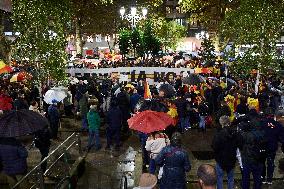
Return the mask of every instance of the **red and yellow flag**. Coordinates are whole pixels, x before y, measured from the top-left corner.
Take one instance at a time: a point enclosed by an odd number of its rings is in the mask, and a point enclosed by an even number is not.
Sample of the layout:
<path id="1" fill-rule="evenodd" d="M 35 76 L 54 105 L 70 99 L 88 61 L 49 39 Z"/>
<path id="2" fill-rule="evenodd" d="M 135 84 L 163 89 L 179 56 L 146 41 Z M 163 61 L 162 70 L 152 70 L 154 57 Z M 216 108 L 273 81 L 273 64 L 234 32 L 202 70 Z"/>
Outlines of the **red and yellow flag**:
<path id="1" fill-rule="evenodd" d="M 9 73 L 13 71 L 11 67 L 6 65 L 1 59 L 0 61 L 0 74 L 7 73 Z"/>
<path id="2" fill-rule="evenodd" d="M 148 81 L 144 82 L 144 99 L 151 99 L 151 94 L 148 82 L 146 82 Z"/>

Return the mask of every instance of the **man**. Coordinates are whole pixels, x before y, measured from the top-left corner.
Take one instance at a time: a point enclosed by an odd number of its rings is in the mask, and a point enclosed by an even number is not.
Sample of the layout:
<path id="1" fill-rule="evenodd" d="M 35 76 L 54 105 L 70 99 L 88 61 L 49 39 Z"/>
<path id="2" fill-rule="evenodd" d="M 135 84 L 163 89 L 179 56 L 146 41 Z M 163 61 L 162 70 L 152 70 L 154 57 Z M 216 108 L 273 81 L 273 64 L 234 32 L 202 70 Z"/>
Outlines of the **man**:
<path id="1" fill-rule="evenodd" d="M 272 183 L 273 174 L 275 166 L 274 163 L 276 152 L 278 149 L 278 142 L 281 142 L 283 147 L 284 141 L 284 129 L 282 125 L 278 122 L 274 120 L 274 112 L 272 108 L 269 108 L 264 111 L 264 118 L 261 122 L 261 126 L 264 131 L 265 135 L 265 138 L 267 142 L 267 154 L 266 158 L 263 163 L 263 167 L 262 178 L 263 184 L 266 184 L 271 185 Z"/>
<path id="2" fill-rule="evenodd" d="M 79 101 L 80 114 L 82 119 L 82 126 L 81 130 L 88 130 L 88 122 L 87 118 L 88 108 L 88 102 L 89 96 L 88 91 L 85 91 L 85 93 L 83 93 Z"/>
<path id="3" fill-rule="evenodd" d="M 120 143 L 120 133 L 122 126 L 123 117 L 121 109 L 119 108 L 117 100 L 114 99 L 111 103 L 111 105 L 110 109 L 107 114 L 106 121 L 108 125 L 107 130 L 106 128 L 107 142 L 106 150 L 109 150 L 112 144 L 113 139 L 115 139 L 115 150 L 119 151 Z"/>
<path id="4" fill-rule="evenodd" d="M 52 104 L 48 107 L 48 118 L 50 125 L 52 136 L 53 139 L 57 139 L 58 137 L 57 138 L 58 130 L 59 126 L 60 118 L 59 112 L 57 106 L 58 101 L 56 100 L 52 100 Z"/>
<path id="5" fill-rule="evenodd" d="M 130 98 L 130 102 L 131 110 L 132 113 L 135 113 L 135 108 L 137 104 L 141 98 L 141 94 L 140 96 L 137 92 L 137 89 L 133 89 L 133 93 Z"/>
<path id="6" fill-rule="evenodd" d="M 183 133 L 185 129 L 186 130 L 190 128 L 189 116 L 189 112 L 187 110 L 187 106 L 189 106 L 189 102 L 181 95 L 178 95 L 178 97 L 175 102 L 176 108 L 177 106 L 178 120 L 178 124 L 180 128 L 180 129 Z"/>
<path id="7" fill-rule="evenodd" d="M 199 167 L 197 171 L 197 175 L 199 184 L 201 189 L 215 189 L 216 187 L 217 177 L 215 169 L 212 165 L 204 164 L 200 166 Z"/>
<path id="8" fill-rule="evenodd" d="M 13 187 L 27 172 L 27 162 L 28 152 L 25 147 L 19 141 L 14 138 L 0 138 L 0 157 L 1 163 L 3 167 L 3 173 L 6 174 L 8 183 L 9 183 L 10 188 L 14 188 Z M 21 184 L 21 188 L 26 188 L 26 183 L 22 183 L 24 184 Z"/>
<path id="9" fill-rule="evenodd" d="M 215 157 L 215 159 L 217 163 L 216 167 L 217 177 L 217 189 L 223 189 L 223 180 L 224 172 L 228 173 L 227 174 L 228 184 L 228 189 L 233 189 L 234 187 L 234 169 L 236 161 L 236 153 L 238 146 L 238 138 L 235 131 L 229 126 L 231 125 L 229 116 L 221 116 L 220 121 L 219 119 L 220 124 L 222 127 L 222 129 L 219 129 L 213 139 L 212 143 L 212 147 L 214 151 Z"/>
<path id="10" fill-rule="evenodd" d="M 250 189 L 250 174 L 252 174 L 254 183 L 253 184 L 253 189 L 261 189 L 262 179 L 261 181 L 261 176 L 263 168 L 264 154 L 263 155 L 264 149 L 263 143 L 264 135 L 264 131 L 260 127 L 259 116 L 256 111 L 253 109 L 249 111 L 247 118 L 238 125 L 241 130 L 241 139 L 242 143 L 240 148 L 241 152 L 243 166 L 242 179 L 242 189 Z"/>
<path id="11" fill-rule="evenodd" d="M 160 189 L 182 189 L 186 188 L 186 172 L 190 172 L 191 166 L 189 160 L 188 154 L 185 150 L 181 148 L 181 134 L 179 133 L 174 133 L 171 139 L 171 144 L 163 148 L 162 150 L 155 159 L 155 161 L 157 165 L 163 166 L 163 171 L 161 180 Z"/>

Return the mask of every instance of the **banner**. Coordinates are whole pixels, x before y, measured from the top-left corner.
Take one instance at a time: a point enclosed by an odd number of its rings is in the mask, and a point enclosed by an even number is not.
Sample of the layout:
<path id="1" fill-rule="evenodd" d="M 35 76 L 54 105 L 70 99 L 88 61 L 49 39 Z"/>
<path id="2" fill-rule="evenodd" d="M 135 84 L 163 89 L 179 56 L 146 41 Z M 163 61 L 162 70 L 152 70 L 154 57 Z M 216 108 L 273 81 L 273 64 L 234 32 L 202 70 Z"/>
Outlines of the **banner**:
<path id="1" fill-rule="evenodd" d="M 109 77 L 115 73 L 119 76 L 120 75 L 128 75 L 128 81 L 131 82 L 136 82 L 142 79 L 145 81 L 148 80 L 150 85 L 151 84 L 156 83 L 162 80 L 169 81 L 174 78 L 178 75 L 187 75 L 182 73 L 187 71 L 187 74 L 194 73 L 194 69 L 184 68 L 177 68 L 155 67 L 119 67 L 117 68 L 109 68 L 91 69 L 77 68 L 73 68 L 67 69 L 67 73 L 72 76 L 83 76 L 87 77 L 94 76 L 99 77 L 97 76 Z M 125 81 L 125 76 L 123 76 L 123 77 Z"/>

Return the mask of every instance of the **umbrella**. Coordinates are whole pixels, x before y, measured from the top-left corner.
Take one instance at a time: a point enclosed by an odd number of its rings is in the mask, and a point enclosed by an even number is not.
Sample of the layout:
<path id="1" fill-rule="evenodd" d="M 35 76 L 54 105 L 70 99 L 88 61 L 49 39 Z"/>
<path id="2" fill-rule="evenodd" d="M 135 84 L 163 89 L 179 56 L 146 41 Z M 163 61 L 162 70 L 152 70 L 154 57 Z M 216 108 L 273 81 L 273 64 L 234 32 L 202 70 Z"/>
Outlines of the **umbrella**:
<path id="1" fill-rule="evenodd" d="M 25 72 L 21 72 L 17 73 L 11 77 L 10 82 L 16 82 L 23 81 L 24 80 L 32 77 L 29 73 Z"/>
<path id="2" fill-rule="evenodd" d="M 129 128 L 145 133 L 150 133 L 156 131 L 160 131 L 166 129 L 169 125 L 174 124 L 174 120 L 167 114 L 163 112 L 158 112 L 149 110 L 145 110 L 147 111 L 140 112 L 134 115 L 132 118 L 128 119 Z"/>
<path id="3" fill-rule="evenodd" d="M 13 71 L 12 67 L 11 67 L 7 65 L 1 60 L 0 63 L 0 74 L 7 73 L 9 73 Z"/>
<path id="4" fill-rule="evenodd" d="M 12 111 L 3 115 L 0 119 L 0 137 L 15 137 L 22 136 L 33 133 L 37 131 L 42 129 L 48 125 L 48 121 L 45 117 L 38 113 L 30 110 L 18 110 L 16 111 Z"/>
<path id="5" fill-rule="evenodd" d="M 67 97 L 66 91 L 62 90 L 64 89 L 55 88 L 50 90 L 49 90 L 45 93 L 44 97 L 44 101 L 48 104 L 52 104 L 52 101 L 55 100 L 59 102 L 60 102 L 65 98 Z"/>
<path id="6" fill-rule="evenodd" d="M 190 74 L 189 76 L 183 79 L 183 83 L 185 84 L 192 85 L 197 85 L 201 83 L 205 82 L 205 79 L 201 76 L 197 74 Z"/>
<path id="7" fill-rule="evenodd" d="M 4 95 L 0 95 L 0 110 L 11 110 L 12 108 L 12 100 L 13 102 L 12 98 L 11 98 L 8 96 Z"/>
<path id="8" fill-rule="evenodd" d="M 163 91 L 165 93 L 165 97 L 167 98 L 171 98 L 175 96 L 176 95 L 176 91 L 174 87 L 172 85 L 168 84 L 163 84 L 159 87 L 159 91 Z"/>
<path id="9" fill-rule="evenodd" d="M 148 110 L 150 110 L 158 112 L 165 112 L 165 114 L 169 110 L 166 105 L 160 102 L 159 100 L 155 99 L 146 99 L 148 100 L 143 100 L 139 101 L 135 108 L 136 110 L 140 112 Z"/>

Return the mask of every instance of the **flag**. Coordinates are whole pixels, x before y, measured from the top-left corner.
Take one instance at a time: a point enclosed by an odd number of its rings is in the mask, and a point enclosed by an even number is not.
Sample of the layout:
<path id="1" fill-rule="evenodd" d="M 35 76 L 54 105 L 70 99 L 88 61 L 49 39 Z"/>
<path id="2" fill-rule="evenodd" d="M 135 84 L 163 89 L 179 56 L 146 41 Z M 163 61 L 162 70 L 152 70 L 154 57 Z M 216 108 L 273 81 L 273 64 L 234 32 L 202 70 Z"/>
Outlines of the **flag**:
<path id="1" fill-rule="evenodd" d="M 144 82 L 144 99 L 151 99 L 151 94 L 148 82 L 146 82 L 148 81 Z"/>
<path id="2" fill-rule="evenodd" d="M 9 73 L 13 71 L 11 67 L 6 65 L 1 59 L 0 61 L 0 74 L 5 73 Z"/>

